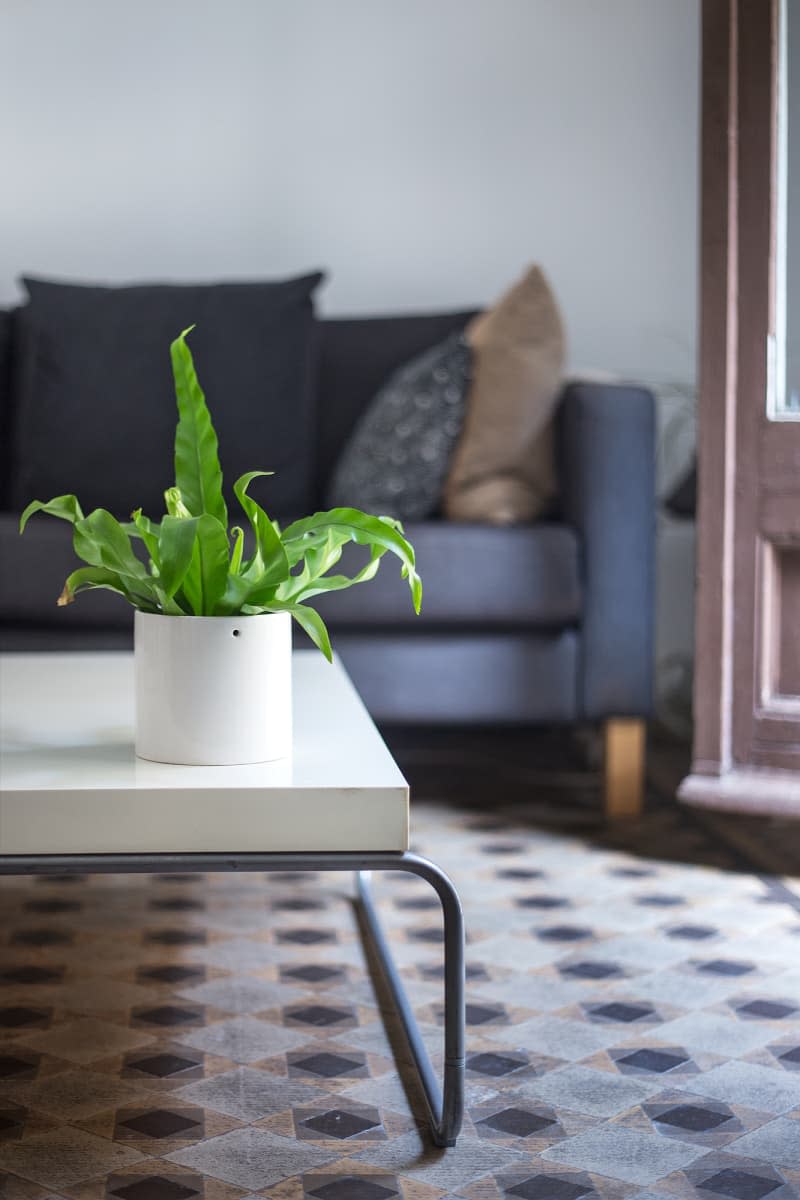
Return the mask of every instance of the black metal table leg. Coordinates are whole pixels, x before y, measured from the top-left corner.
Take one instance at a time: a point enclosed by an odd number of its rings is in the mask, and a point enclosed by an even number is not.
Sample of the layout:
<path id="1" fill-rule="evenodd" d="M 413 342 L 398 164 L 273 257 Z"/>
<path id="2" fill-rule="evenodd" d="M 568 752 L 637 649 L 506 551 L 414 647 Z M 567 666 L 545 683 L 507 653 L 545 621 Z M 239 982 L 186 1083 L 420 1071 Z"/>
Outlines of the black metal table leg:
<path id="1" fill-rule="evenodd" d="M 463 917 L 459 899 L 451 881 L 436 865 L 415 855 L 406 854 L 394 869 L 410 871 L 426 879 L 437 892 L 442 906 L 444 925 L 444 992 L 445 1046 L 443 1090 L 439 1085 L 417 1023 L 377 915 L 367 874 L 362 871 L 357 874 L 359 902 L 375 949 L 403 1026 L 405 1036 L 423 1087 L 434 1143 L 439 1146 L 454 1146 L 462 1124 L 464 1107 L 465 1029 L 464 982 L 465 978 Z"/>
<path id="2" fill-rule="evenodd" d="M 438 865 L 411 853 L 340 852 L 89 854 L 0 856 L 0 875 L 18 874 L 207 872 L 226 871 L 351 871 L 356 873 L 359 905 L 373 946 L 391 992 L 422 1086 L 436 1146 L 454 1146 L 461 1127 L 464 1107 L 465 1008 L 464 924 L 460 901 L 452 883 Z M 445 1009 L 443 1089 L 440 1086 L 375 909 L 367 874 L 374 870 L 411 872 L 426 880 L 438 894 L 442 907 L 444 923 L 444 982 Z"/>

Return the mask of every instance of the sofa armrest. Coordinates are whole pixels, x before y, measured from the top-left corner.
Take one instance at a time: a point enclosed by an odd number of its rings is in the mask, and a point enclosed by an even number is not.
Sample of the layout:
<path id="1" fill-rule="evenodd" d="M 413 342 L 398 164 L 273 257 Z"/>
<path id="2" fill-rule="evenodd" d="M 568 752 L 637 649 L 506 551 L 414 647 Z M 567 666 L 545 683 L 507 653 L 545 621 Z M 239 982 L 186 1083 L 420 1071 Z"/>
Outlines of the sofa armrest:
<path id="1" fill-rule="evenodd" d="M 654 615 L 655 469 L 655 408 L 652 394 L 638 387 L 584 383 L 569 385 L 563 393 L 559 416 L 563 516 L 577 531 L 581 543 L 584 601 L 581 635 L 579 698 L 585 718 L 647 715 L 652 704 Z"/>

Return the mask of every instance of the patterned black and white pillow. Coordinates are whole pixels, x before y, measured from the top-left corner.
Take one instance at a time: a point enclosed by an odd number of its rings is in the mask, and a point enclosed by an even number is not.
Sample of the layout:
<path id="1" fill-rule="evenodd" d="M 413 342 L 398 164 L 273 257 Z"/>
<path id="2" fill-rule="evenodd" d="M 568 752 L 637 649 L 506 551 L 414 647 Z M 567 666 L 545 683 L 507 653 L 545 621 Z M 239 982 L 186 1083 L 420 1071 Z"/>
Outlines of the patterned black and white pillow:
<path id="1" fill-rule="evenodd" d="M 454 334 L 397 370 L 372 401 L 359 420 L 337 464 L 329 487 L 327 501 L 331 507 L 350 506 L 408 521 L 422 520 L 433 515 L 439 507 L 450 459 L 462 429 L 470 370 L 470 351 L 463 333 Z"/>

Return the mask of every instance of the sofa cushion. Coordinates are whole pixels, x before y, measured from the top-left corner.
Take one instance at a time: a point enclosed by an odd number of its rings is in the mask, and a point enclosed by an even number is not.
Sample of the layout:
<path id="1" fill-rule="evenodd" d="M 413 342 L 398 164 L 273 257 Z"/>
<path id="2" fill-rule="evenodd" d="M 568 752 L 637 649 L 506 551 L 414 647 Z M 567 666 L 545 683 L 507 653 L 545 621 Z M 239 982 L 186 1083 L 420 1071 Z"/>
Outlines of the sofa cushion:
<path id="1" fill-rule="evenodd" d="M 176 412 L 168 345 L 187 325 L 198 325 L 189 340 L 219 436 L 220 452 L 228 493 L 237 475 L 256 468 L 276 471 L 263 500 L 272 513 L 285 514 L 305 510 L 312 502 L 314 419 L 311 349 L 314 331 L 311 295 L 322 276 L 315 274 L 285 282 L 200 285 L 148 285 L 114 288 L 24 280 L 31 300 L 20 312 L 21 351 L 11 503 L 18 511 L 34 498 L 46 500 L 64 492 L 76 492 L 85 510 L 101 505 L 123 517 L 139 506 L 155 518 L 163 512 L 163 490 L 173 482 L 172 452 Z"/>
<path id="2" fill-rule="evenodd" d="M 381 389 L 359 420 L 334 472 L 326 501 L 328 507 L 347 506 L 408 521 L 423 520 L 437 513 L 451 455 L 462 428 L 465 396 L 469 378 L 470 352 L 463 335 L 457 332 L 399 368 Z"/>
<path id="3" fill-rule="evenodd" d="M 570 527 L 546 524 L 499 529 L 442 522 L 408 524 L 405 530 L 414 545 L 424 589 L 421 617 L 415 616 L 407 586 L 392 555 L 385 556 L 375 580 L 345 591 L 316 597 L 313 602 L 333 629 L 358 627 L 463 628 L 557 628 L 577 622 L 581 612 L 578 540 Z M 132 608 L 120 597 L 108 591 L 92 590 L 81 593 L 70 606 L 55 606 L 65 578 L 78 564 L 72 549 L 70 525 L 46 516 L 33 516 L 21 538 L 16 515 L 0 513 L 0 621 L 60 629 L 66 633 L 79 628 L 128 629 L 132 623 Z M 339 568 L 352 575 L 361 564 L 366 553 L 361 547 L 347 546 Z"/>
<path id="4" fill-rule="evenodd" d="M 58 608 L 56 602 L 67 576 L 81 564 L 72 550 L 72 530 L 67 522 L 44 515 L 35 515 L 29 522 L 23 536 L 18 533 L 19 516 L 0 512 L 0 621 L 36 626 L 51 626 L 66 632 L 80 628 L 125 628 L 132 626 L 133 610 L 123 598 L 107 590 L 88 590 L 80 594 L 73 604 Z"/>
<path id="5" fill-rule="evenodd" d="M 475 312 L 459 311 L 429 315 L 414 316 L 327 319 L 319 322 L 317 393 L 317 470 L 320 503 L 324 496 L 335 465 L 358 419 L 393 372 L 416 356 L 434 346 L 455 332 L 461 332 Z"/>
<path id="6" fill-rule="evenodd" d="M 545 511 L 556 490 L 553 421 L 565 353 L 564 330 L 554 296 L 540 267 L 531 267 L 494 307 L 471 322 L 465 334 L 473 353 L 473 368 L 462 437 L 456 449 L 446 484 L 444 510 L 449 519 L 463 521 L 484 521 L 500 525 L 536 520 Z"/>
<path id="7" fill-rule="evenodd" d="M 342 592 L 318 596 L 313 602 L 333 629 L 366 626 L 390 628 L 406 626 L 419 631 L 440 627 L 505 628 L 556 628 L 576 622 L 582 613 L 578 541 L 569 526 L 546 524 L 498 529 L 480 525 L 427 522 L 406 525 L 406 534 L 415 547 L 419 571 L 423 581 L 423 599 L 420 617 L 415 616 L 406 583 L 400 578 L 398 565 L 391 555 L 386 555 L 374 580 Z M 366 558 L 364 549 L 348 545 L 337 570 L 352 575 Z"/>

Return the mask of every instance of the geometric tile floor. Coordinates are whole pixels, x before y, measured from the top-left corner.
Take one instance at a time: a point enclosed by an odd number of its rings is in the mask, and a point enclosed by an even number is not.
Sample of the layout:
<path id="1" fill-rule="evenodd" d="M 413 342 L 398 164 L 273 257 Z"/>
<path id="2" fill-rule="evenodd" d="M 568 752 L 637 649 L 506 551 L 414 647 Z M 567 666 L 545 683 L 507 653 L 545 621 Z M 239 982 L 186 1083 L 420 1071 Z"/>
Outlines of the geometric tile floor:
<path id="1" fill-rule="evenodd" d="M 401 743 L 397 755 L 416 788 L 413 847 L 441 863 L 455 879 L 465 906 L 468 935 L 468 1091 L 465 1127 L 456 1149 L 436 1150 L 428 1141 L 412 1074 L 393 1063 L 407 1060 L 394 1023 L 365 963 L 344 876 L 184 875 L 0 879 L 0 1195 L 3 1200 L 238 1200 L 252 1195 L 283 1200 L 504 1200 L 675 1200 L 785 1200 L 800 1196 L 800 888 L 792 877 L 772 879 L 748 863 L 741 849 L 675 805 L 654 803 L 642 823 L 609 833 L 598 824 L 595 777 L 565 771 L 560 777 L 476 761 L 462 789 L 445 763 Z M 439 1066 L 441 1030 L 441 938 L 436 901 L 422 881 L 389 874 L 376 880 L 379 905 L 424 1036 Z"/>

